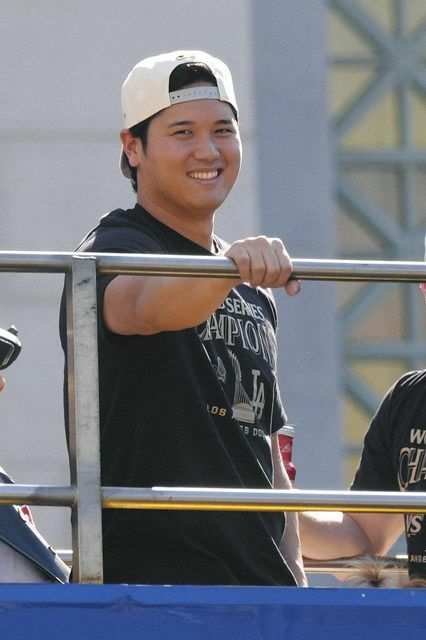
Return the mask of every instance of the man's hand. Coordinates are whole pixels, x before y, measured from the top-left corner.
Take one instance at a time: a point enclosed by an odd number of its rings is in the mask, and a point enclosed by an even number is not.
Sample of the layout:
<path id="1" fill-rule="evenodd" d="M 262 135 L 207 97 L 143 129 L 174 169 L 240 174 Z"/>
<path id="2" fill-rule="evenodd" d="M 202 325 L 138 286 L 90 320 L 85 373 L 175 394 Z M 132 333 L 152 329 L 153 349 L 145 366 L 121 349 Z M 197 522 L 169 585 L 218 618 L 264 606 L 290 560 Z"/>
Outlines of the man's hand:
<path id="1" fill-rule="evenodd" d="M 4 378 L 0 376 L 0 391 L 2 391 L 5 386 L 5 384 L 6 382 Z"/>
<path id="2" fill-rule="evenodd" d="M 239 270 L 242 282 L 246 282 L 254 287 L 259 286 L 266 288 L 276 288 L 283 287 L 290 296 L 298 294 L 301 288 L 300 281 L 293 279 L 289 279 L 292 273 L 292 263 L 283 243 L 279 238 L 268 238 L 264 236 L 257 236 L 235 241 L 224 254 L 235 262 Z"/>

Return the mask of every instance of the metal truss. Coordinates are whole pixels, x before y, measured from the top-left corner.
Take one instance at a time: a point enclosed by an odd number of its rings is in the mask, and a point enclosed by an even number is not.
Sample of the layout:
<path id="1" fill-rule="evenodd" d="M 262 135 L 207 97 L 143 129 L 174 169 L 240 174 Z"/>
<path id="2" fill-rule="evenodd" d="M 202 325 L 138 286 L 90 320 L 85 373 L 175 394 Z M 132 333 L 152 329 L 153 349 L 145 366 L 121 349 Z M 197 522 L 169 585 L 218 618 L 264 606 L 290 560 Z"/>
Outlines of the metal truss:
<path id="1" fill-rule="evenodd" d="M 336 117 L 332 123 L 335 144 L 336 180 L 336 198 L 343 215 L 371 238 L 375 247 L 368 257 L 379 260 L 412 260 L 421 259 L 422 238 L 426 230 L 426 220 L 416 210 L 414 173 L 426 166 L 426 150 L 414 146 L 413 123 L 410 111 L 410 101 L 413 93 L 426 101 L 426 6 L 424 19 L 411 31 L 408 27 L 409 0 L 390 0 L 386 6 L 392 13 L 393 29 L 388 31 L 358 0 L 328 0 L 328 7 L 368 46 L 368 55 L 332 57 L 331 64 L 333 69 L 363 69 L 371 72 L 369 80 Z M 426 359 L 426 342 L 422 332 L 422 316 L 426 312 L 415 285 L 402 285 L 402 313 L 404 330 L 401 338 L 369 341 L 352 340 L 351 333 L 364 318 L 383 302 L 390 289 L 386 283 L 366 284 L 352 296 L 341 311 L 340 322 L 345 361 L 344 384 L 347 394 L 371 416 L 377 408 L 380 398 L 353 370 L 354 363 L 367 360 L 402 361 L 407 370 L 425 367 Z M 376 148 L 368 146 L 352 149 L 346 147 L 344 140 L 378 104 L 390 90 L 394 93 L 397 108 L 396 135 L 397 143 L 394 147 Z M 399 222 L 350 180 L 350 169 L 369 170 L 369 180 L 375 181 L 375 173 L 391 168 L 398 179 L 400 215 Z M 340 252 L 341 258 L 363 258 L 366 250 L 353 243 L 345 252 Z"/>

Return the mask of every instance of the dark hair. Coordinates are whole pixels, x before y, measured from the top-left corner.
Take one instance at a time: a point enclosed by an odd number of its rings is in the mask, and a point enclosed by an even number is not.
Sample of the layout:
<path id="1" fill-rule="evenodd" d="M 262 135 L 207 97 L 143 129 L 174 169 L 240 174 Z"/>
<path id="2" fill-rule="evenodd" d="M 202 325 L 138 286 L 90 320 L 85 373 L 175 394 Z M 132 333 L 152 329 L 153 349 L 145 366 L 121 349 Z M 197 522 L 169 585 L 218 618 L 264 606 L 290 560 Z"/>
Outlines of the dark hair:
<path id="1" fill-rule="evenodd" d="M 216 78 L 204 63 L 195 62 L 193 63 L 184 63 L 178 66 L 172 71 L 169 81 L 169 92 L 176 91 L 197 82 L 208 82 L 217 87 Z M 148 141 L 148 131 L 150 122 L 158 115 L 158 112 L 143 121 L 129 128 L 131 135 L 135 138 L 140 138 L 143 151 L 146 152 Z M 131 176 L 132 189 L 137 193 L 137 175 L 136 168 L 132 167 L 128 162 L 127 156 L 125 156 L 125 162 L 127 161 Z"/>
<path id="2" fill-rule="evenodd" d="M 155 114 L 141 122 L 129 128 L 129 130 L 133 138 L 140 138 L 143 150 L 145 151 L 147 147 L 147 142 L 148 130 L 150 122 L 155 118 L 157 114 Z M 132 186 L 134 192 L 137 192 L 137 171 L 135 167 L 131 166 L 129 162 L 126 154 L 124 154 L 124 159 L 129 169 L 131 176 L 130 178 Z"/>

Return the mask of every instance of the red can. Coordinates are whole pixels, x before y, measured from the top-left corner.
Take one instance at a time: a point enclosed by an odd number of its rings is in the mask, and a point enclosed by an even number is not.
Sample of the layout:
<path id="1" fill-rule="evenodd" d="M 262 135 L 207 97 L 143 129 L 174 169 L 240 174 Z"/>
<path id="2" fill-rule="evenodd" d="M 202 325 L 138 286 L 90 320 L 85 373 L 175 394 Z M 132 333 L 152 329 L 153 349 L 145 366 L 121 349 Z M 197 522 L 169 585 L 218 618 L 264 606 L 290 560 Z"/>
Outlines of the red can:
<path id="1" fill-rule="evenodd" d="M 296 469 L 292 461 L 292 457 L 294 434 L 294 428 L 290 425 L 285 425 L 277 431 L 279 447 L 283 463 L 291 482 L 295 481 Z"/>

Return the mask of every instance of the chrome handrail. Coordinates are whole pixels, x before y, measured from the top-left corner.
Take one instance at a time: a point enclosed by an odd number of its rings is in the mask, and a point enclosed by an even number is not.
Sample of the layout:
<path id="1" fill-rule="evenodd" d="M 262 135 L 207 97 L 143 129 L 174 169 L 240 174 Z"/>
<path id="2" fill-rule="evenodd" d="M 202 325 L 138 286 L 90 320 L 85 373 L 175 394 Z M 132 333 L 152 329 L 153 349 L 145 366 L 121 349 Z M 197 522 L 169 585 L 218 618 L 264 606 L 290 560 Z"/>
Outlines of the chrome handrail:
<path id="1" fill-rule="evenodd" d="M 132 508 L 280 510 L 298 511 L 302 509 L 426 513 L 426 494 L 324 491 L 264 491 L 197 488 L 146 488 L 100 487 L 97 364 L 96 273 L 109 273 L 193 277 L 234 278 L 239 275 L 235 264 L 227 257 L 123 254 L 98 254 L 59 252 L 19 252 L 0 251 L 0 272 L 18 272 L 65 273 L 68 306 L 67 327 L 69 342 L 70 450 L 71 486 L 17 485 L 0 485 L 0 504 L 34 504 L 72 507 L 74 579 L 84 582 L 102 582 L 101 507 Z M 293 277 L 309 280 L 375 281 L 390 282 L 426 282 L 426 264 L 421 262 L 368 261 L 293 259 Z"/>
<path id="2" fill-rule="evenodd" d="M 216 510 L 255 511 L 331 511 L 381 513 L 426 513 L 426 492 L 397 492 L 310 490 L 293 489 L 285 490 L 234 489 L 199 487 L 162 487 L 144 488 L 103 486 L 100 491 L 102 508 L 127 509 L 175 510 Z M 0 505 L 20 504 L 76 507 L 78 500 L 78 490 L 72 486 L 63 486 L 16 484 L 0 485 Z"/>
<path id="3" fill-rule="evenodd" d="M 111 273 L 160 276 L 162 275 L 177 276 L 224 278 L 235 278 L 239 273 L 232 259 L 220 256 L 195 256 L 152 254 L 81 253 L 77 254 L 68 252 L 0 251 L 0 272 L 46 272 L 55 273 L 66 272 L 71 269 L 72 261 L 75 256 L 91 257 L 97 260 L 98 273 Z M 395 282 L 419 282 L 426 281 L 426 263 L 417 261 L 338 260 L 295 258 L 291 260 L 293 265 L 293 278 L 309 280 L 368 281 Z"/>

